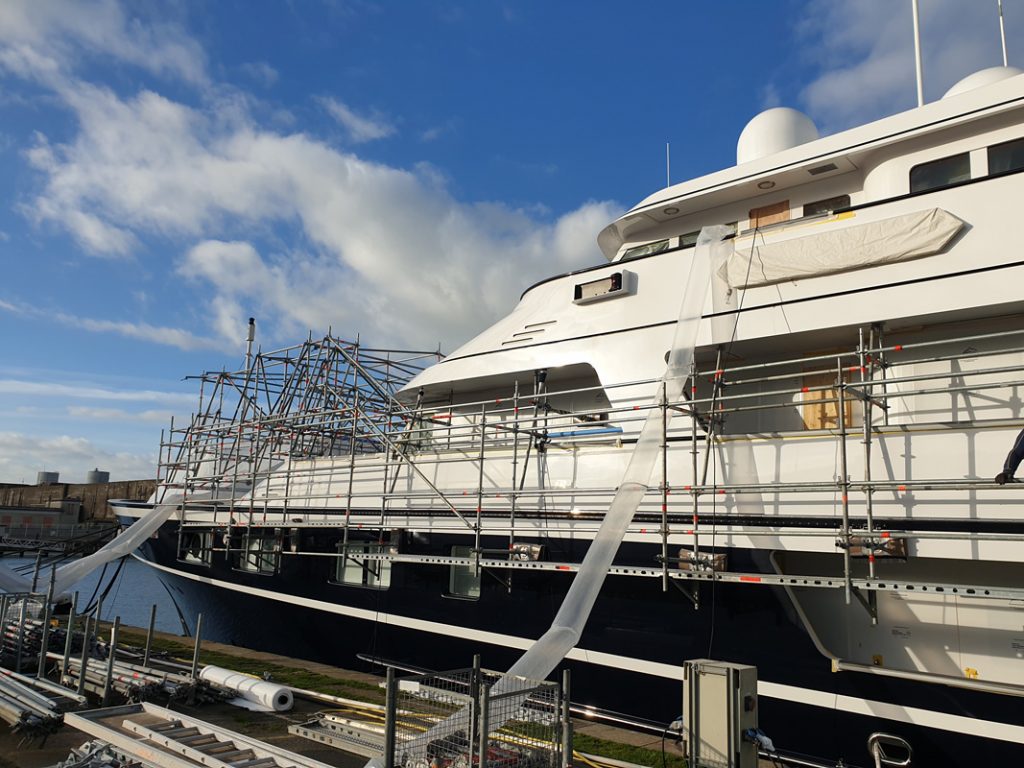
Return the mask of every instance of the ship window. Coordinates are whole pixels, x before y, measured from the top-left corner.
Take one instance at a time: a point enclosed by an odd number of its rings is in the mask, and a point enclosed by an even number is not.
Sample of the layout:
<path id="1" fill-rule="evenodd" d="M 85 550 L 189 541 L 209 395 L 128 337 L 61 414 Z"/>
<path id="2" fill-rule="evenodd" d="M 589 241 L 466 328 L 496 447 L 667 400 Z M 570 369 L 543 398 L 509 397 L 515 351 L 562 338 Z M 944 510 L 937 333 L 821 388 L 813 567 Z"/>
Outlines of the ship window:
<path id="1" fill-rule="evenodd" d="M 280 556 L 280 542 L 276 536 L 249 536 L 243 540 L 243 550 L 239 555 L 238 566 L 239 570 L 255 573 L 267 574 L 277 572 Z"/>
<path id="2" fill-rule="evenodd" d="M 803 215 L 804 217 L 830 213 L 850 206 L 850 195 L 840 195 L 806 204 L 803 207 Z"/>
<path id="3" fill-rule="evenodd" d="M 210 565 L 212 557 L 213 537 L 213 531 L 193 531 L 183 530 L 179 540 L 178 560 L 187 563 L 203 565 Z"/>
<path id="4" fill-rule="evenodd" d="M 994 175 L 1024 169 L 1024 138 L 988 147 L 988 171 L 990 175 Z"/>
<path id="5" fill-rule="evenodd" d="M 363 555 L 394 554 L 395 550 L 391 545 L 359 542 L 355 543 L 350 542 L 346 545 L 340 545 L 339 550 L 343 555 L 338 559 L 335 579 L 338 583 L 380 589 L 389 588 L 391 580 L 392 561 L 367 559 Z"/>
<path id="6" fill-rule="evenodd" d="M 474 565 L 452 564 L 450 568 L 449 586 L 448 595 L 476 599 L 480 596 L 481 579 L 479 574 L 475 573 Z M 473 554 L 470 546 L 453 546 L 451 550 L 451 557 L 468 558 Z"/>
<path id="7" fill-rule="evenodd" d="M 668 250 L 669 246 L 669 239 L 665 239 L 627 249 L 621 258 L 624 260 L 657 254 Z"/>
<path id="8" fill-rule="evenodd" d="M 970 176 L 970 157 L 968 152 L 913 166 L 910 172 L 910 193 L 916 193 L 936 189 L 969 180 Z"/>
<path id="9" fill-rule="evenodd" d="M 700 230 L 683 234 L 680 237 L 680 247 L 685 248 L 694 247 L 700 234 Z"/>

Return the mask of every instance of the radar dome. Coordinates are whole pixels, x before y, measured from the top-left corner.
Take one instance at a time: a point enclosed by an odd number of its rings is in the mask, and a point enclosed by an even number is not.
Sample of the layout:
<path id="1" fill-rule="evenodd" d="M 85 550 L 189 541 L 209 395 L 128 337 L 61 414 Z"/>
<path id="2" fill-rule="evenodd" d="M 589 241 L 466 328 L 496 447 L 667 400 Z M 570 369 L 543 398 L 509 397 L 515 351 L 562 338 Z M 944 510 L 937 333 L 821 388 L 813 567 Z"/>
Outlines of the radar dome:
<path id="1" fill-rule="evenodd" d="M 960 80 L 945 93 L 942 98 L 953 96 L 1001 81 L 1008 78 L 1024 73 L 1020 68 L 1009 66 L 996 66 L 977 71 Z"/>
<path id="2" fill-rule="evenodd" d="M 767 156 L 814 140 L 819 137 L 818 131 L 812 120 L 804 114 L 791 108 L 780 107 L 766 110 L 752 118 L 743 130 L 737 142 L 737 164 L 741 164 Z"/>

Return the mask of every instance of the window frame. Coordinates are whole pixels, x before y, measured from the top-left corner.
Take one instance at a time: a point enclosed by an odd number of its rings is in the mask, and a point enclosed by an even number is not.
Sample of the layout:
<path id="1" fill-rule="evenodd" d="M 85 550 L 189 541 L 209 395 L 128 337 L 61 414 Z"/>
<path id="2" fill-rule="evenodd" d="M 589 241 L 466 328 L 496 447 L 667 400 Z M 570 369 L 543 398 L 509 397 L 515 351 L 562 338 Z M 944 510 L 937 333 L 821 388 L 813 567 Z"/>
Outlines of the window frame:
<path id="1" fill-rule="evenodd" d="M 343 542 L 338 543 L 338 556 L 330 583 L 337 585 L 381 591 L 391 588 L 392 562 L 383 560 L 359 561 L 358 554 L 397 554 L 397 547 L 392 544 L 372 541 L 349 541 L 347 545 Z M 344 575 L 348 568 L 359 568 L 360 580 L 346 579 Z M 379 571 L 375 575 L 370 569 L 373 563 L 379 564 Z M 362 551 L 356 553 L 350 552 L 357 547 Z M 371 574 L 377 580 L 370 584 Z"/>
<path id="2" fill-rule="evenodd" d="M 959 185 L 972 180 L 970 150 L 912 165 L 908 175 L 909 187 L 909 194 L 914 195 L 939 190 Z M 947 178 L 943 182 L 915 188 L 915 173 L 927 169 L 939 168 L 942 164 L 950 164 L 954 162 L 963 162 L 966 166 L 966 177 L 960 178 Z"/>
<path id="3" fill-rule="evenodd" d="M 447 589 L 443 594 L 444 597 L 455 599 L 476 601 L 480 599 L 482 591 L 482 572 L 474 576 L 472 572 L 474 566 L 451 563 L 449 567 L 449 575 Z M 469 571 L 464 577 L 471 579 L 476 582 L 466 593 L 456 591 L 456 581 L 460 571 Z M 472 547 L 468 545 L 452 545 L 450 552 L 451 557 L 466 558 L 472 558 Z"/>

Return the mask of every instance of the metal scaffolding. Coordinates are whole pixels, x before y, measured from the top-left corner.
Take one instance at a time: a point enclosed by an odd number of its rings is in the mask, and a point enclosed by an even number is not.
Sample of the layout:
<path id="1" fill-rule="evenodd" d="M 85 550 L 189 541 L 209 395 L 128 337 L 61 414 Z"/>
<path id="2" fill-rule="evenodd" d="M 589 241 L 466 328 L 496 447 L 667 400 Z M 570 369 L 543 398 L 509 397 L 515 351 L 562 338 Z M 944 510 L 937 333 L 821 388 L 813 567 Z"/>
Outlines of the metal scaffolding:
<path id="1" fill-rule="evenodd" d="M 854 345 L 835 352 L 725 366 L 731 350 L 711 350 L 712 367 L 694 366 L 686 398 L 668 403 L 654 381 L 631 381 L 609 386 L 550 388 L 546 372 L 537 371 L 529 395 L 514 376 L 482 396 L 399 399 L 394 394 L 439 356 L 435 353 L 370 349 L 329 336 L 270 353 L 256 353 L 244 370 L 200 375 L 200 409 L 185 428 L 172 426 L 161 445 L 161 493 L 180 502 L 179 557 L 201 559 L 226 551 L 242 570 L 273 571 L 285 556 L 336 557 L 379 577 L 383 563 L 446 564 L 494 573 L 510 590 L 517 569 L 574 571 L 579 563 L 549 561 L 536 540 L 570 530 L 583 535 L 595 530 L 616 485 L 612 471 L 604 484 L 552 482 L 549 468 L 557 461 L 581 462 L 597 455 L 610 465 L 625 452 L 651 407 L 662 412 L 662 461 L 634 524 L 657 533 L 657 552 L 651 563 L 615 565 L 612 574 L 660 578 L 663 589 L 680 585 L 699 606 L 698 583 L 714 582 L 837 589 L 875 615 L 877 592 L 890 591 L 1023 598 L 1024 587 L 879 579 L 875 569 L 880 558 L 907 558 L 914 543 L 946 539 L 970 542 L 1024 541 L 1024 516 L 1004 513 L 992 529 L 971 529 L 966 519 L 950 518 L 932 529 L 916 518 L 879 514 L 879 493 L 912 501 L 913 493 L 944 492 L 969 498 L 1008 491 L 977 475 L 926 479 L 893 470 L 882 478 L 871 471 L 878 442 L 888 436 L 956 428 L 974 433 L 1010 428 L 1017 388 L 1024 386 L 1019 329 L 892 342 L 878 325 L 858 330 Z M 842 556 L 842 574 L 790 575 L 731 571 L 715 536 L 790 537 Z M 830 477 L 720 478 L 730 446 L 751 450 L 755 441 L 820 440 L 835 446 L 837 467 Z M 385 530 L 409 525 L 468 534 L 473 544 L 453 556 L 404 553 L 385 539 Z M 305 551 L 287 532 L 310 526 L 339 529 L 342 539 L 335 553 Z M 806 506 L 830 507 L 829 493 L 839 501 L 834 523 L 806 522 Z M 587 409 L 561 407 L 575 396 L 603 395 L 611 405 Z M 354 524 L 380 533 L 378 548 L 349 540 Z M 781 508 L 797 510 L 791 515 L 766 515 L 762 495 Z M 854 476 L 853 440 L 861 442 L 859 476 Z M 998 414 L 986 419 L 976 403 Z"/>

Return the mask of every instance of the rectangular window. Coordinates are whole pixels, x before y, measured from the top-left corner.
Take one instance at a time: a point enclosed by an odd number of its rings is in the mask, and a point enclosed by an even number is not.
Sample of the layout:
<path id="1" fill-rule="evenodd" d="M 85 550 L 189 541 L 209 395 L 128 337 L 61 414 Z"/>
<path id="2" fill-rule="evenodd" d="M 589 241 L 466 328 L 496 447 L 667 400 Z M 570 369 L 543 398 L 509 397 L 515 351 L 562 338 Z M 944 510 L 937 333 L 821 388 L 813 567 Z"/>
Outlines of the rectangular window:
<path id="1" fill-rule="evenodd" d="M 805 217 L 831 213 L 838 210 L 850 207 L 850 195 L 840 195 L 806 204 L 803 207 L 803 216 Z"/>
<path id="2" fill-rule="evenodd" d="M 626 250 L 621 259 L 624 260 L 645 256 L 652 255 L 666 251 L 669 247 L 669 239 L 666 239 L 630 248 Z"/>
<path id="3" fill-rule="evenodd" d="M 680 236 L 680 247 L 685 248 L 694 247 L 700 234 L 699 230 L 692 232 L 686 233 Z"/>
<path id="4" fill-rule="evenodd" d="M 1024 169 L 1024 138 L 1022 138 L 988 147 L 988 175 L 994 175 Z"/>
<path id="5" fill-rule="evenodd" d="M 478 599 L 480 595 L 481 580 L 480 575 L 475 574 L 473 565 L 452 564 L 450 568 L 449 588 L 448 595 L 453 596 Z M 471 546 L 452 546 L 451 557 L 467 558 L 472 557 Z"/>
<path id="6" fill-rule="evenodd" d="M 179 542 L 178 560 L 187 563 L 205 565 L 210 565 L 212 558 L 213 539 L 214 535 L 212 531 L 191 531 L 186 529 L 181 532 Z"/>
<path id="7" fill-rule="evenodd" d="M 391 581 L 391 561 L 364 558 L 365 555 L 396 554 L 395 548 L 391 545 L 365 542 L 350 542 L 346 545 L 339 545 L 339 550 L 342 556 L 338 558 L 335 579 L 338 583 L 377 589 L 388 589 Z"/>
<path id="8" fill-rule="evenodd" d="M 964 181 L 970 180 L 970 157 L 968 152 L 913 166 L 910 172 L 910 192 L 914 193 L 941 188 Z"/>
<path id="9" fill-rule="evenodd" d="M 275 536 L 250 536 L 243 539 L 243 551 L 239 553 L 238 569 L 249 572 L 265 574 L 276 573 L 280 557 L 280 539 Z"/>

